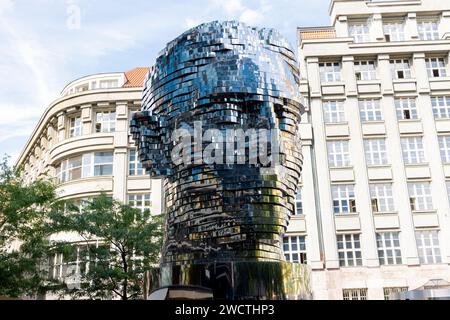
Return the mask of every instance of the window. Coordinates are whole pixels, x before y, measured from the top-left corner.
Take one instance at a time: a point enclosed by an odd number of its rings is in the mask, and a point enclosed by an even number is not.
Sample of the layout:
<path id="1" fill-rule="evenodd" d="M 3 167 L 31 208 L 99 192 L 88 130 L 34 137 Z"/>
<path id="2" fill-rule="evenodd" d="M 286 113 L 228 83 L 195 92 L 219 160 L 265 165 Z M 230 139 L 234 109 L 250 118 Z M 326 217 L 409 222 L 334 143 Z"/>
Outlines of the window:
<path id="1" fill-rule="evenodd" d="M 364 144 L 366 160 L 367 165 L 385 165 L 388 163 L 387 158 L 385 138 L 379 138 L 377 139 L 364 139 Z"/>
<path id="2" fill-rule="evenodd" d="M 429 210 L 433 210 L 433 205 L 431 193 L 430 183 L 426 182 L 421 183 L 408 183 L 408 188 L 410 200 L 411 209 L 412 211 Z"/>
<path id="3" fill-rule="evenodd" d="M 422 40 L 438 40 L 439 38 L 438 25 L 438 20 L 436 17 L 435 19 L 431 18 L 432 19 L 419 21 L 417 23 L 419 38 Z"/>
<path id="4" fill-rule="evenodd" d="M 446 77 L 447 72 L 446 71 L 446 63 L 444 58 L 427 58 L 425 59 L 428 75 L 430 78 L 441 77 Z"/>
<path id="5" fill-rule="evenodd" d="M 116 80 L 104 80 L 100 81 L 100 87 L 101 89 L 114 88 L 118 87 L 118 81 Z"/>
<path id="6" fill-rule="evenodd" d="M 372 121 L 381 121 L 382 117 L 380 105 L 380 101 L 377 99 L 362 99 L 364 100 L 359 100 L 359 105 L 361 121 L 365 122 Z"/>
<path id="7" fill-rule="evenodd" d="M 320 78 L 322 82 L 332 82 L 341 81 L 341 64 L 338 62 L 326 62 L 322 63 L 319 63 Z"/>
<path id="8" fill-rule="evenodd" d="M 441 255 L 439 246 L 438 231 L 436 230 L 428 230 L 426 231 L 416 231 L 415 233 L 417 249 L 419 254 L 420 264 L 428 264 L 441 263 Z"/>
<path id="9" fill-rule="evenodd" d="M 402 263 L 401 251 L 400 246 L 399 236 L 399 232 L 383 232 L 381 233 L 377 233 L 376 235 L 378 254 L 380 265 L 394 265 Z"/>
<path id="10" fill-rule="evenodd" d="M 328 162 L 330 167 L 341 167 L 350 166 L 349 142 L 348 140 L 347 140 L 338 140 L 334 141 L 327 141 L 328 157 Z"/>
<path id="11" fill-rule="evenodd" d="M 406 292 L 408 289 L 408 287 L 385 287 L 384 289 L 383 287 L 384 295 L 384 300 L 390 300 L 391 298 L 391 294 L 403 292 Z"/>
<path id="12" fill-rule="evenodd" d="M 77 156 L 72 158 L 64 160 L 56 167 L 56 173 L 57 181 L 61 183 L 64 182 L 79 179 L 82 177 L 82 156 Z"/>
<path id="13" fill-rule="evenodd" d="M 132 207 L 139 209 L 143 212 L 146 210 L 150 210 L 151 208 L 150 194 L 132 194 L 128 195 L 128 204 Z"/>
<path id="14" fill-rule="evenodd" d="M 373 80 L 377 79 L 376 68 L 375 61 L 355 61 L 354 64 L 356 79 L 359 80 Z"/>
<path id="15" fill-rule="evenodd" d="M 333 212 L 336 214 L 345 213 L 356 212 L 356 204 L 354 190 L 354 185 L 333 185 L 332 188 L 333 208 Z"/>
<path id="16" fill-rule="evenodd" d="M 115 129 L 116 115 L 115 111 L 105 111 L 101 112 L 97 112 L 96 115 L 96 131 L 97 133 L 102 132 L 115 132 Z"/>
<path id="17" fill-rule="evenodd" d="M 382 212 L 390 212 L 395 211 L 394 201 L 393 197 L 392 188 L 392 184 L 370 184 L 370 191 L 372 207 L 373 212 L 377 213 Z"/>
<path id="18" fill-rule="evenodd" d="M 295 204 L 295 215 L 303 215 L 302 198 L 302 188 L 300 187 L 296 195 Z"/>
<path id="19" fill-rule="evenodd" d="M 358 22 L 352 22 L 349 26 L 349 36 L 353 38 L 355 43 L 358 43 L 369 42 L 370 40 L 369 25 L 368 27 L 367 21 L 362 21 Z"/>
<path id="20" fill-rule="evenodd" d="M 91 153 L 85 154 L 64 160 L 56 167 L 56 176 L 59 183 L 93 176 L 99 176 L 112 175 L 113 152 L 97 152 L 95 153 Z"/>
<path id="21" fill-rule="evenodd" d="M 397 98 L 399 99 L 395 99 L 395 104 L 397 115 L 397 119 L 400 120 L 407 120 L 418 119 L 418 115 L 415 98 Z"/>
<path id="22" fill-rule="evenodd" d="M 411 70 L 410 60 L 408 59 L 393 59 L 395 60 L 390 60 L 390 63 L 392 75 L 393 79 L 408 79 L 412 77 Z"/>
<path id="23" fill-rule="evenodd" d="M 365 288 L 361 288 L 357 289 L 343 289 L 343 300 L 367 300 L 367 289 Z"/>
<path id="24" fill-rule="evenodd" d="M 401 142 L 404 164 L 417 164 L 425 162 L 425 157 L 423 148 L 422 137 L 407 137 L 401 138 Z"/>
<path id="25" fill-rule="evenodd" d="M 75 244 L 71 249 L 63 253 L 56 253 L 49 258 L 49 275 L 51 279 L 61 280 L 66 282 L 77 283 L 81 282 L 80 276 L 87 274 L 89 271 L 91 261 L 95 261 L 94 257 L 99 254 L 106 254 L 109 250 L 105 247 L 101 245 L 97 242 L 86 245 Z M 89 259 L 91 255 L 93 259 Z"/>
<path id="26" fill-rule="evenodd" d="M 337 236 L 337 242 L 339 261 L 341 267 L 356 266 L 362 266 L 362 259 L 360 241 L 360 234 L 341 234 Z"/>
<path id="27" fill-rule="evenodd" d="M 74 137 L 81 136 L 82 134 L 82 126 L 81 117 L 79 116 L 74 116 L 69 118 L 69 138 Z"/>
<path id="28" fill-rule="evenodd" d="M 344 105 L 343 101 L 325 101 L 324 103 L 323 101 L 324 119 L 325 123 L 334 123 L 345 122 L 346 120 L 344 109 Z"/>
<path id="29" fill-rule="evenodd" d="M 142 164 L 139 160 L 138 155 L 136 150 L 129 150 L 129 174 L 130 176 L 143 175 L 145 174 Z"/>
<path id="30" fill-rule="evenodd" d="M 431 98 L 432 105 L 434 117 L 437 119 L 444 118 L 450 118 L 450 96 L 436 96 Z"/>
<path id="31" fill-rule="evenodd" d="M 440 136 L 438 137 L 439 141 L 440 151 L 441 159 L 443 163 L 450 163 L 450 136 L 448 135 L 446 136 Z"/>
<path id="32" fill-rule="evenodd" d="M 306 236 L 284 236 L 283 241 L 283 249 L 286 261 L 297 263 L 302 263 L 307 264 L 306 249 Z"/>
<path id="33" fill-rule="evenodd" d="M 388 21 L 383 24 L 383 30 L 385 35 L 385 39 L 387 42 L 394 41 L 403 41 L 405 40 L 404 29 L 404 25 L 403 21 Z"/>

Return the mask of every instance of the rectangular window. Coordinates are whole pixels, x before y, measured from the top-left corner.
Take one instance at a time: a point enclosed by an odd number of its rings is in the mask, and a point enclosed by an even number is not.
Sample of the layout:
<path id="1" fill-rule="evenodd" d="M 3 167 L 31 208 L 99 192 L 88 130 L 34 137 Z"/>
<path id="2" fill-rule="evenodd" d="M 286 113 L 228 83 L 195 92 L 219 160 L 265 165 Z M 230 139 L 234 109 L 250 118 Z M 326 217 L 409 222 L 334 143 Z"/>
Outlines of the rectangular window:
<path id="1" fill-rule="evenodd" d="M 142 164 L 139 160 L 139 158 L 136 150 L 129 150 L 129 175 L 132 176 L 143 175 L 145 174 Z"/>
<path id="2" fill-rule="evenodd" d="M 295 206 L 295 215 L 303 215 L 302 198 L 302 187 L 299 187 L 298 191 L 296 195 Z"/>
<path id="3" fill-rule="evenodd" d="M 383 287 L 384 295 L 384 300 L 391 300 L 391 294 L 399 293 L 408 291 L 408 287 L 385 287 L 384 289 Z"/>
<path id="4" fill-rule="evenodd" d="M 407 120 L 418 119 L 418 115 L 415 98 L 396 98 L 395 100 L 395 104 L 397 116 L 398 121 L 399 120 Z"/>
<path id="5" fill-rule="evenodd" d="M 79 116 L 74 116 L 69 118 L 69 138 L 74 137 L 81 136 L 82 134 L 82 126 L 81 117 Z"/>
<path id="6" fill-rule="evenodd" d="M 420 40 L 438 40 L 439 38 L 438 23 L 438 18 L 436 17 L 437 18 L 423 19 L 417 19 L 419 20 L 417 23 L 418 31 Z"/>
<path id="7" fill-rule="evenodd" d="M 113 169 L 113 152 L 97 152 L 95 153 L 83 154 L 83 177 L 102 176 L 108 176 L 112 175 Z"/>
<path id="8" fill-rule="evenodd" d="M 366 160 L 367 165 L 385 165 L 388 163 L 387 159 L 386 144 L 384 138 L 379 138 L 375 139 L 364 139 L 364 144 Z"/>
<path id="9" fill-rule="evenodd" d="M 101 81 L 100 82 L 100 88 L 103 89 L 114 88 L 118 87 L 118 80 L 103 80 Z"/>
<path id="10" fill-rule="evenodd" d="M 359 43 L 370 42 L 370 36 L 369 27 L 366 19 L 363 21 L 357 21 L 350 23 L 348 28 L 349 32 L 349 36 L 353 38 L 355 43 Z"/>
<path id="11" fill-rule="evenodd" d="M 357 289 L 343 289 L 343 300 L 367 300 L 367 288 L 359 288 Z"/>
<path id="12" fill-rule="evenodd" d="M 430 78 L 445 77 L 446 77 L 447 73 L 446 68 L 446 60 L 443 58 L 427 58 L 425 59 L 427 70 L 428 75 Z"/>
<path id="13" fill-rule="evenodd" d="M 426 231 L 416 231 L 415 233 L 417 249 L 419 254 L 420 264 L 430 264 L 441 263 L 441 256 L 439 244 L 438 234 L 438 230 L 428 230 Z"/>
<path id="14" fill-rule="evenodd" d="M 355 61 L 354 64 L 355 73 L 357 81 L 358 80 L 373 80 L 377 79 L 376 68 L 376 66 L 375 61 Z"/>
<path id="15" fill-rule="evenodd" d="M 411 210 L 414 211 L 433 210 L 433 203 L 432 199 L 430 183 L 428 182 L 424 182 L 422 183 L 408 183 L 408 189 L 409 193 Z"/>
<path id="16" fill-rule="evenodd" d="M 372 121 L 381 121 L 382 117 L 380 105 L 380 101 L 377 99 L 363 99 L 358 102 L 359 106 L 361 121 L 365 122 Z"/>
<path id="17" fill-rule="evenodd" d="M 294 263 L 300 263 L 307 264 L 306 247 L 306 236 L 284 236 L 283 241 L 283 249 L 286 261 Z"/>
<path id="18" fill-rule="evenodd" d="M 96 122 L 95 126 L 96 130 L 97 133 L 104 132 L 115 132 L 116 115 L 115 111 L 104 111 L 102 112 L 97 112 L 96 115 Z"/>
<path id="19" fill-rule="evenodd" d="M 370 193 L 371 197 L 372 209 L 374 213 L 387 212 L 391 212 L 395 211 L 394 201 L 393 197 L 392 188 L 392 184 L 385 183 L 387 184 L 370 184 Z"/>
<path id="20" fill-rule="evenodd" d="M 450 181 L 446 181 L 446 185 L 448 196 L 448 200 L 450 204 Z"/>
<path id="21" fill-rule="evenodd" d="M 339 261 L 341 267 L 358 266 L 362 266 L 362 260 L 360 240 L 360 234 L 341 234 L 337 236 L 337 242 Z"/>
<path id="22" fill-rule="evenodd" d="M 395 21 L 386 21 L 383 25 L 383 29 L 385 37 L 386 42 L 403 41 L 405 40 L 404 27 L 404 22 L 402 21 L 397 20 Z"/>
<path id="23" fill-rule="evenodd" d="M 349 145 L 349 140 L 337 140 L 335 141 L 327 141 L 328 157 L 328 162 L 330 167 L 343 167 L 350 166 L 351 162 L 350 160 Z"/>
<path id="24" fill-rule="evenodd" d="M 333 185 L 332 188 L 333 208 L 333 212 L 336 214 L 356 212 L 356 204 L 354 190 L 354 185 Z"/>
<path id="25" fill-rule="evenodd" d="M 334 123 L 345 122 L 346 120 L 344 109 L 344 102 L 342 101 L 324 101 L 323 104 L 324 115 L 324 119 L 325 123 Z"/>
<path id="26" fill-rule="evenodd" d="M 425 162 L 425 158 L 423 146 L 422 137 L 404 137 L 406 138 L 401 138 L 401 142 L 403 158 L 405 164 L 417 164 Z"/>
<path id="27" fill-rule="evenodd" d="M 399 237 L 399 232 L 382 232 L 376 234 L 376 238 L 377 244 L 378 254 L 380 265 L 394 265 L 402 263 L 401 251 Z"/>
<path id="28" fill-rule="evenodd" d="M 319 67 L 320 75 L 321 82 L 332 82 L 341 81 L 341 66 L 340 62 L 322 62 L 324 63 L 319 63 Z"/>
<path id="29" fill-rule="evenodd" d="M 57 167 L 56 170 L 56 174 L 58 182 L 61 183 L 74 180 L 79 179 L 82 177 L 82 158 L 81 156 L 77 156 L 62 161 Z"/>
<path id="30" fill-rule="evenodd" d="M 128 204 L 132 207 L 139 209 L 143 212 L 146 210 L 150 210 L 151 208 L 150 194 L 132 194 L 128 195 Z"/>
<path id="31" fill-rule="evenodd" d="M 433 112 L 435 119 L 446 119 L 450 118 L 450 96 L 433 96 L 435 97 L 431 97 Z"/>
<path id="32" fill-rule="evenodd" d="M 442 162 L 448 164 L 446 163 L 450 163 L 450 136 L 448 135 L 444 136 L 440 136 L 438 137 L 439 141 L 441 158 Z"/>
<path id="33" fill-rule="evenodd" d="M 412 77 L 410 60 L 408 59 L 392 59 L 394 60 L 390 60 L 390 63 L 392 75 L 393 79 L 409 79 Z"/>

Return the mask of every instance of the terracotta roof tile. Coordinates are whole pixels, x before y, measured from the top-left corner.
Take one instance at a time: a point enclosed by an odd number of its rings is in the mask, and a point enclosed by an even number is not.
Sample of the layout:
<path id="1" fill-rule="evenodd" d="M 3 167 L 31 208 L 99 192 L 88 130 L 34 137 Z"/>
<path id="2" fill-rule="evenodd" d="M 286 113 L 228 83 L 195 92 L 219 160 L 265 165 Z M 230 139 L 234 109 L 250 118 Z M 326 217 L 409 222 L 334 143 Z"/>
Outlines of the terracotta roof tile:
<path id="1" fill-rule="evenodd" d="M 144 83 L 145 79 L 146 76 L 149 71 L 149 67 L 137 67 L 135 68 L 125 72 L 126 81 L 124 85 L 123 86 L 124 88 L 137 87 L 142 87 Z"/>

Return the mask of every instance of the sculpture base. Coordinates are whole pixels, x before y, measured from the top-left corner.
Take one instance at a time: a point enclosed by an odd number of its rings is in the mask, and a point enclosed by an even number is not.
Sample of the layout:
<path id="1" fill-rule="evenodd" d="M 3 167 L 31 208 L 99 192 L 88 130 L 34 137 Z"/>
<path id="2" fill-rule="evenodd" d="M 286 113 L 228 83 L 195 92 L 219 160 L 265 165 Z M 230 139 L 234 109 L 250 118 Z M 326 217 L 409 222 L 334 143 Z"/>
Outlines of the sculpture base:
<path id="1" fill-rule="evenodd" d="M 207 264 L 198 264 L 174 265 L 164 264 L 160 266 L 158 281 L 153 281 L 154 284 L 158 283 L 158 288 L 174 287 L 181 288 L 190 288 L 199 287 L 211 290 L 214 299 L 247 300 L 292 300 L 311 299 L 310 278 L 310 273 L 309 269 L 306 265 L 286 262 L 234 262 L 215 262 Z"/>

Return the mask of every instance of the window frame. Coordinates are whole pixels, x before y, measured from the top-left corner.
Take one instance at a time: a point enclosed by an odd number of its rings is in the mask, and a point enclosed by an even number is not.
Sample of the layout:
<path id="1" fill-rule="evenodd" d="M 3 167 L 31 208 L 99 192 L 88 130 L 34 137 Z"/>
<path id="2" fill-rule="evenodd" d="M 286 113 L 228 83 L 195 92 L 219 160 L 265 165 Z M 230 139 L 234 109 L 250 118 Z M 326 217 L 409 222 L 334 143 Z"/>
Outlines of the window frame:
<path id="1" fill-rule="evenodd" d="M 338 168 L 351 167 L 352 165 L 349 149 L 350 140 L 327 140 L 327 152 L 328 164 L 330 168 Z"/>
<path id="2" fill-rule="evenodd" d="M 450 96 L 431 96 L 431 100 L 432 104 L 434 118 L 437 119 L 450 119 Z"/>
<path id="3" fill-rule="evenodd" d="M 355 44 L 356 43 L 366 43 L 371 41 L 370 29 L 368 21 L 368 19 L 364 19 L 366 20 L 356 21 L 352 21 L 348 23 L 348 33 L 349 37 L 353 38 Z"/>
<path id="4" fill-rule="evenodd" d="M 67 120 L 68 126 L 67 137 L 70 138 L 78 137 L 83 135 L 83 123 L 81 119 L 81 115 L 79 114 L 74 114 L 76 115 L 72 115 L 68 116 L 68 122 Z"/>
<path id="5" fill-rule="evenodd" d="M 392 78 L 395 80 L 408 79 L 412 79 L 413 75 L 412 74 L 411 60 L 407 58 L 400 58 L 398 59 L 390 59 L 390 63 Z M 399 77 L 399 72 L 402 72 L 403 76 L 404 77 Z"/>
<path id="6" fill-rule="evenodd" d="M 355 62 L 354 60 L 354 65 L 355 75 L 357 79 L 357 81 L 360 80 L 365 81 L 376 80 L 378 79 L 377 70 L 377 65 L 375 60 L 356 60 Z M 358 76 L 359 73 L 359 78 Z"/>
<path id="7" fill-rule="evenodd" d="M 326 124 L 337 123 L 342 123 L 347 121 L 344 106 L 344 101 L 340 100 L 327 100 L 322 102 L 323 109 L 324 115 L 324 121 Z"/>
<path id="8" fill-rule="evenodd" d="M 426 67 L 429 79 L 430 78 L 436 78 L 447 77 L 447 59 L 443 57 L 428 57 L 426 58 L 425 59 Z"/>
<path id="9" fill-rule="evenodd" d="M 409 182 L 407 183 L 411 209 L 412 212 L 421 211 L 430 211 L 434 210 L 434 206 L 431 189 L 431 182 Z"/>
<path id="10" fill-rule="evenodd" d="M 380 213 L 395 212 L 396 210 L 395 203 L 393 195 L 392 187 L 392 183 L 370 183 L 369 185 L 371 201 L 372 209 L 372 213 Z M 374 203 L 376 199 L 376 208 Z"/>
<path id="11" fill-rule="evenodd" d="M 128 176 L 145 176 L 146 174 L 141 162 L 140 161 L 137 153 L 137 149 L 129 149 L 128 152 Z M 134 156 L 134 161 L 133 159 Z"/>
<path id="12" fill-rule="evenodd" d="M 388 159 L 386 145 L 386 138 L 369 138 L 363 139 L 364 148 L 366 161 L 366 166 L 381 166 L 388 165 Z"/>
<path id="13" fill-rule="evenodd" d="M 450 162 L 450 135 L 439 135 L 438 138 L 439 145 L 440 151 L 441 160 L 443 164 L 449 164 Z"/>
<path id="14" fill-rule="evenodd" d="M 416 99 L 417 98 L 407 97 L 405 98 L 395 98 L 394 101 L 395 106 L 396 110 L 397 120 L 419 120 L 420 118 L 417 106 Z"/>
<path id="15" fill-rule="evenodd" d="M 342 78 L 341 77 L 342 66 L 340 61 L 329 61 L 327 62 L 319 62 L 319 67 L 320 81 L 323 83 L 336 82 L 340 82 Z"/>
<path id="16" fill-rule="evenodd" d="M 99 111 L 95 111 L 95 133 L 114 133 L 116 128 L 117 114 L 115 110 L 97 110 Z M 108 115 L 106 119 L 105 120 L 105 115 Z M 114 119 L 111 119 L 112 115 L 113 115 Z M 99 120 L 99 115 L 101 115 L 101 117 Z"/>

